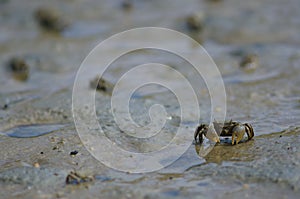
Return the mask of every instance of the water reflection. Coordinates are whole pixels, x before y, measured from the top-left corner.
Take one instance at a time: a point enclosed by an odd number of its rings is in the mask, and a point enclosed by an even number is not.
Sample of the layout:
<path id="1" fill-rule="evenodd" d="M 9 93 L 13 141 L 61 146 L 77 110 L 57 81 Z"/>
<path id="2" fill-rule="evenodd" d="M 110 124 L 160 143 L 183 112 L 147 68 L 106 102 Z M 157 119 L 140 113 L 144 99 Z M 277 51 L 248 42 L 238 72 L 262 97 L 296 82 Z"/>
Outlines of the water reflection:
<path id="1" fill-rule="evenodd" d="M 0 132 L 1 135 L 6 135 L 10 137 L 21 138 L 29 138 L 41 136 L 58 130 L 68 125 L 69 124 L 45 124 L 43 125 L 23 125 L 17 126 L 6 131 L 2 133 Z"/>
<path id="2" fill-rule="evenodd" d="M 222 162 L 231 161 L 250 161 L 254 160 L 254 154 L 250 152 L 252 151 L 250 149 L 254 146 L 254 142 L 252 140 L 244 143 L 241 143 L 237 145 L 231 145 L 230 140 L 231 139 L 227 139 L 229 140 L 223 141 L 222 140 L 220 144 L 206 146 L 206 148 L 202 143 L 201 145 L 197 144 L 195 146 L 195 150 L 198 155 L 202 158 L 204 158 L 207 163 L 213 163 L 222 164 Z"/>

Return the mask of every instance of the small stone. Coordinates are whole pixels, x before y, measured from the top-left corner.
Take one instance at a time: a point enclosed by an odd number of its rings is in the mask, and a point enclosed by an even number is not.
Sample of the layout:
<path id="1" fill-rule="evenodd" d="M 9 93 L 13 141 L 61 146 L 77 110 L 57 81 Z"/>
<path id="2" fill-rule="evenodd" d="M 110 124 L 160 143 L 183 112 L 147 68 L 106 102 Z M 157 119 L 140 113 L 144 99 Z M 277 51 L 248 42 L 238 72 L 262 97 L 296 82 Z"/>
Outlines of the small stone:
<path id="1" fill-rule="evenodd" d="M 78 173 L 72 171 L 67 175 L 66 180 L 66 184 L 72 184 L 74 185 L 83 183 L 87 182 L 91 182 L 94 181 L 94 177 L 90 176 L 84 176 Z"/>
<path id="2" fill-rule="evenodd" d="M 243 189 L 247 189 L 245 190 L 249 189 L 249 185 L 247 184 L 243 184 Z"/>
<path id="3" fill-rule="evenodd" d="M 38 162 L 36 162 L 32 165 L 36 168 L 39 168 L 40 166 Z"/>
<path id="4" fill-rule="evenodd" d="M 251 71 L 255 70 L 258 66 L 258 59 L 257 55 L 253 54 L 250 54 L 243 56 L 239 64 L 239 66 L 243 69 L 247 71 Z"/>
<path id="5" fill-rule="evenodd" d="M 52 150 L 56 150 L 59 149 L 59 146 L 55 145 L 52 149 Z"/>
<path id="6" fill-rule="evenodd" d="M 102 78 L 97 77 L 90 82 L 90 86 L 92 89 L 96 89 L 97 91 L 101 91 L 107 93 L 111 93 L 112 91 L 113 85 L 107 81 Z"/>
<path id="7" fill-rule="evenodd" d="M 61 32 L 65 30 L 69 25 L 69 23 L 64 19 L 62 17 L 56 10 L 48 8 L 38 8 L 34 14 L 34 16 L 36 20 L 40 26 L 41 27 L 46 30 L 54 32 Z"/>
<path id="8" fill-rule="evenodd" d="M 8 104 L 4 104 L 3 109 L 4 110 L 6 110 L 8 108 Z"/>
<path id="9" fill-rule="evenodd" d="M 71 156 L 74 156 L 78 154 L 78 151 L 76 150 L 72 151 L 70 153 Z"/>
<path id="10" fill-rule="evenodd" d="M 192 31 L 196 31 L 198 32 L 203 30 L 204 26 L 204 17 L 202 13 L 196 13 L 198 14 L 193 14 L 189 16 L 186 17 L 186 26 L 188 30 Z"/>
<path id="11" fill-rule="evenodd" d="M 214 109 L 218 112 L 221 112 L 222 110 L 222 108 L 220 107 L 216 107 L 216 109 Z"/>
<path id="12" fill-rule="evenodd" d="M 121 6 L 124 10 L 128 10 L 132 9 L 133 5 L 132 1 L 130 0 L 123 0 L 121 4 Z"/>
<path id="13" fill-rule="evenodd" d="M 7 65 L 8 65 L 8 69 L 12 72 L 13 77 L 17 80 L 22 81 L 26 81 L 28 79 L 29 75 L 29 66 L 23 58 L 19 57 L 14 57 L 10 59 Z"/>

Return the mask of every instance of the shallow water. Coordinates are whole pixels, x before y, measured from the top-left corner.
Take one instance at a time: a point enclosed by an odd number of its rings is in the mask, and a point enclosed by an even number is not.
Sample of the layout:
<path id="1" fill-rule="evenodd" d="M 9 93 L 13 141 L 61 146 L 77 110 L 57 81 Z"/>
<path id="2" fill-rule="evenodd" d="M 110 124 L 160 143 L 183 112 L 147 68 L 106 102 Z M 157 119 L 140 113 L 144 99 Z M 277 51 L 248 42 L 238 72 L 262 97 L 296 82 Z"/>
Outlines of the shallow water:
<path id="1" fill-rule="evenodd" d="M 14 128 L 7 130 L 3 132 L 0 132 L 1 135 L 6 135 L 10 137 L 21 138 L 30 138 L 44 135 L 58 130 L 66 126 L 67 125 L 61 124 L 45 124 L 43 125 L 28 125 L 18 126 Z"/>
<path id="2" fill-rule="evenodd" d="M 0 2 L 0 130 L 5 136 L 0 137 L 0 191 L 6 199 L 12 196 L 30 198 L 79 197 L 130 198 L 181 198 L 185 197 L 222 198 L 238 198 L 250 196 L 257 198 L 267 197 L 280 198 L 284 197 L 297 198 L 300 189 L 299 164 L 300 88 L 300 47 L 299 0 L 282 1 L 256 0 L 241 3 L 237 0 L 228 0 L 217 3 L 195 0 L 133 1 L 133 8 L 129 10 L 121 10 L 120 1 L 101 1 L 91 0 L 84 2 L 79 0 L 42 2 L 38 0 L 29 0 L 25 5 L 16 0 Z M 218 144 L 205 156 L 199 156 L 199 146 L 191 144 L 187 151 L 173 164 L 159 171 L 145 174 L 131 174 L 119 172 L 107 167 L 95 160 L 83 146 L 73 125 L 66 128 L 62 124 L 73 123 L 72 110 L 72 92 L 75 75 L 82 61 L 95 45 L 114 34 L 134 27 L 153 26 L 168 27 L 188 34 L 183 21 L 188 14 L 203 12 L 205 16 L 205 26 L 203 34 L 191 35 L 200 40 L 221 71 L 225 85 L 227 98 L 227 119 L 251 123 L 255 131 L 255 136 L 253 140 L 234 146 L 224 143 Z M 149 108 L 156 103 L 164 105 L 166 112 L 166 123 L 160 134 L 145 140 L 135 139 L 120 130 L 114 120 L 111 110 L 110 93 L 96 92 L 96 113 L 105 135 L 119 146 L 127 150 L 137 152 L 148 152 L 153 151 L 167 144 L 174 136 L 181 121 L 186 126 L 192 137 L 193 129 L 198 125 L 193 119 L 180 121 L 180 105 L 173 93 L 161 87 L 148 85 L 137 89 L 129 103 L 132 118 L 138 125 L 146 125 L 150 123 Z M 207 123 L 210 118 L 211 101 L 204 82 L 186 61 L 172 54 L 157 50 L 143 50 L 130 53 L 116 60 L 104 74 L 105 79 L 114 85 L 124 73 L 135 66 L 150 62 L 155 62 L 169 65 L 188 78 L 196 92 L 201 113 L 200 122 Z M 41 6 L 47 6 L 59 10 L 72 23 L 61 35 L 41 30 L 32 18 L 35 9 Z M 22 56 L 30 66 L 30 76 L 26 82 L 16 81 L 6 67 L 7 61 L 14 56 Z M 78 186 L 62 186 L 65 175 L 71 170 L 78 170 L 95 176 L 95 182 L 86 185 L 89 189 Z M 259 64 L 254 71 L 244 71 L 238 66 L 242 55 L 249 53 L 258 55 Z M 174 73 L 167 71 L 157 74 L 150 69 L 146 75 L 138 78 L 145 79 L 151 76 L 160 76 L 172 82 L 173 86 L 179 89 L 185 89 L 176 79 Z M 116 47 L 121 48 L 131 45 L 131 41 L 124 41 Z M 71 158 L 69 152 L 78 150 L 79 154 Z M 92 92 L 88 79 L 84 87 Z M 195 51 L 192 47 L 181 49 L 186 52 Z M 37 161 L 42 169 L 32 167 Z M 59 177 L 52 179 L 53 173 L 60 173 Z M 122 85 L 126 88 L 131 87 L 129 82 Z M 91 114 L 87 109 L 82 115 Z M 16 139 L 24 136 L 28 139 Z"/>

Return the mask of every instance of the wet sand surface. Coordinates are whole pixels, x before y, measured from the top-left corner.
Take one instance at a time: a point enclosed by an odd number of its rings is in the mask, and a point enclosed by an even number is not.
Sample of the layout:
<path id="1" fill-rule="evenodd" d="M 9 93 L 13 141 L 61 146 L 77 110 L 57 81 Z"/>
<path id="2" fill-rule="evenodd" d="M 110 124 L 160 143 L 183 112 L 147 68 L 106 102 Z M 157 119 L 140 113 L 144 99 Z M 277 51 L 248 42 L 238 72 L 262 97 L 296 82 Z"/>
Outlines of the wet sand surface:
<path id="1" fill-rule="evenodd" d="M 182 1 L 178 0 L 133 0 L 131 6 L 122 6 L 122 1 L 72 0 L 49 1 L 29 0 L 25 2 L 16 0 L 0 0 L 0 188 L 1 198 L 245 198 L 299 198 L 300 194 L 300 77 L 300 11 L 300 2 L 296 0 L 255 0 L 251 1 L 225 0 L 220 2 L 193 0 Z M 96 160 L 81 143 L 74 124 L 72 114 L 72 92 L 75 75 L 82 61 L 97 44 L 112 35 L 128 29 L 146 26 L 158 26 L 181 31 L 200 41 L 214 60 L 222 74 L 226 89 L 227 101 L 227 119 L 253 124 L 256 136 L 248 142 L 232 146 L 226 143 L 218 144 L 204 158 L 197 156 L 198 146 L 192 144 L 185 154 L 172 165 L 159 171 L 142 174 L 132 174 L 120 172 L 107 167 Z M 108 137 L 126 150 L 147 152 L 164 145 L 173 137 L 178 124 L 177 117 L 180 113 L 179 105 L 174 95 L 166 90 L 146 87 L 138 92 L 129 104 L 132 117 L 137 123 L 144 125 L 149 122 L 148 109 L 154 104 L 164 104 L 170 119 L 163 130 L 165 136 L 161 136 L 146 143 L 128 139 L 119 129 L 113 119 L 109 104 L 111 88 L 96 93 L 96 113 L 105 133 Z M 170 65 L 198 85 L 201 113 L 200 122 L 209 121 L 210 103 L 209 96 L 203 80 L 199 80 L 184 60 L 162 51 L 146 50 L 131 56 L 127 55 L 113 63 L 103 76 L 113 85 L 121 75 L 133 66 L 151 61 Z M 55 26 L 45 22 L 44 16 L 36 19 L 36 13 L 39 8 L 47 8 L 60 14 L 52 15 L 66 22 Z M 203 30 L 191 31 L 186 28 L 186 16 L 200 13 L 203 18 Z M 256 68 L 249 70 L 238 66 L 243 57 L 249 54 L 257 54 Z M 67 184 L 66 179 L 72 170 L 86 177 L 76 185 L 76 179 Z M 9 62 L 14 58 L 22 59 L 25 64 L 19 61 Z M 131 41 L 124 41 L 120 46 L 129 45 Z M 171 79 L 172 74 L 166 72 L 165 77 Z M 88 81 L 86 87 L 93 92 Z M 190 124 L 189 128 L 194 128 L 196 124 Z M 19 68 L 11 64 L 16 62 Z M 178 81 L 173 84 L 179 86 Z"/>

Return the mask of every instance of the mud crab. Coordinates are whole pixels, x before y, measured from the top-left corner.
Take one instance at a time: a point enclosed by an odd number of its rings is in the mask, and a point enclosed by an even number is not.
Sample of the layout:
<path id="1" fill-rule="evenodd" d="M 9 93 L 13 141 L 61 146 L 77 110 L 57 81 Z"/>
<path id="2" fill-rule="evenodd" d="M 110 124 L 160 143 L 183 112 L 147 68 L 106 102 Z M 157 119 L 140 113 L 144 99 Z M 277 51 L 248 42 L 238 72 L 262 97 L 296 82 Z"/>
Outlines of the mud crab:
<path id="1" fill-rule="evenodd" d="M 212 125 L 202 124 L 197 127 L 194 134 L 194 138 L 197 144 L 197 137 L 200 144 L 203 140 L 203 135 L 209 139 L 210 140 L 216 142 L 220 142 L 219 136 L 223 137 L 230 136 L 232 137 L 232 145 L 237 144 L 242 140 L 246 132 L 248 139 L 246 140 L 251 140 L 254 135 L 253 127 L 249 124 L 248 123 L 244 123 L 244 124 L 230 120 L 229 122 L 221 123 L 217 122 L 213 122 L 213 124 Z"/>

